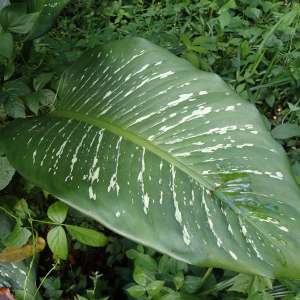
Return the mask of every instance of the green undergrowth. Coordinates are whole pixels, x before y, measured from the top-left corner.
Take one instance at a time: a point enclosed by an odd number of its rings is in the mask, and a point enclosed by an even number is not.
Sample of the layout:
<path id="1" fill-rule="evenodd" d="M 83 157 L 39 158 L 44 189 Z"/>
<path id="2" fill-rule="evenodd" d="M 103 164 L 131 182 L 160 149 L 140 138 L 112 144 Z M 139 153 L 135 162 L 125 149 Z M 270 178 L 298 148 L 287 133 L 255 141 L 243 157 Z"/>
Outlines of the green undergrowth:
<path id="1" fill-rule="evenodd" d="M 286 150 L 296 179 L 300 184 L 300 128 L 299 124 L 300 110 L 300 60 L 299 1 L 232 0 L 228 1 L 197 0 L 175 1 L 145 1 L 141 0 L 121 1 L 72 1 L 68 3 L 51 30 L 45 35 L 34 40 L 28 61 L 24 56 L 22 38 L 26 32 L 11 31 L 13 38 L 13 48 L 8 55 L 3 55 L 0 44 L 0 125 L 2 129 L 14 118 L 30 118 L 48 113 L 56 107 L 56 93 L 65 70 L 80 56 L 93 47 L 112 41 L 129 37 L 143 37 L 169 50 L 175 55 L 186 59 L 198 69 L 216 73 L 234 90 L 254 105 L 260 112 L 271 134 Z M 51 233 L 48 237 L 48 246 L 41 252 L 37 280 L 42 296 L 46 299 L 172 299 L 221 299 L 225 300 L 242 299 L 254 300 L 259 299 L 300 299 L 300 282 L 288 279 L 276 280 L 242 274 L 227 270 L 195 267 L 156 252 L 152 249 L 138 245 L 111 232 L 91 219 L 67 207 L 64 217 L 48 209 L 57 203 L 53 197 L 16 174 L 0 149 L 0 251 L 18 240 L 20 246 L 27 242 L 29 234 L 46 238 L 50 231 L 58 233 L 61 243 L 51 242 Z M 109 240 L 101 239 L 101 249 L 90 243 L 100 235 L 92 235 L 89 242 L 79 238 L 72 225 L 106 234 Z M 174 292 L 182 293 L 181 298 L 171 298 Z M 11 284 L 6 280 L 2 285 L 10 288 Z M 61 253 L 60 258 L 51 252 Z M 13 236 L 19 230 L 20 236 Z"/>

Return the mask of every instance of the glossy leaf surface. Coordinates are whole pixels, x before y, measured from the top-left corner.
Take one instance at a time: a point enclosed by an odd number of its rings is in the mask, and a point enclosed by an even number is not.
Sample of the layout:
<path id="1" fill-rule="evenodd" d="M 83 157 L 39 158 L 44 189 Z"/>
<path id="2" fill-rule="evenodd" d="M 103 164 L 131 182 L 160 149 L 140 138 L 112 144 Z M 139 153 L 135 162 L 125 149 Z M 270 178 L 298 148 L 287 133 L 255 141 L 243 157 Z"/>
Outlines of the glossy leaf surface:
<path id="1" fill-rule="evenodd" d="M 293 176 L 284 150 L 271 136 L 255 107 L 235 93 L 215 74 L 199 71 L 186 61 L 174 56 L 167 51 L 142 39 L 133 38 L 120 41 L 95 48 L 83 56 L 66 72 L 59 91 L 59 108 L 46 117 L 29 120 L 17 120 L 11 123 L 0 136 L 0 141 L 8 158 L 21 175 L 71 206 L 97 220 L 116 232 L 173 257 L 192 264 L 225 268 L 245 273 L 271 277 L 283 277 L 300 278 L 300 267 L 298 252 L 300 239 L 299 188 Z"/>
<path id="2" fill-rule="evenodd" d="M 29 41 L 37 38 L 45 34 L 51 29 L 57 18 L 60 14 L 64 7 L 70 0 L 41 0 L 37 1 L 33 0 L 14 0 L 13 3 L 25 2 L 28 8 L 28 12 L 31 13 L 41 12 L 33 27 L 27 36 L 24 41 Z"/>

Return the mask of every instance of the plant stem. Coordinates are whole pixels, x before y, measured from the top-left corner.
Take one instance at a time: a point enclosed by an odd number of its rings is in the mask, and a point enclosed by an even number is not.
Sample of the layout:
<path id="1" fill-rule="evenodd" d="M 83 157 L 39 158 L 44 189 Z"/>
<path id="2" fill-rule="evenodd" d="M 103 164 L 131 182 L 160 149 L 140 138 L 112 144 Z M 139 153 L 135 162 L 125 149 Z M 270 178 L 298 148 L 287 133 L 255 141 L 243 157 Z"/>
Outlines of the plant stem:
<path id="1" fill-rule="evenodd" d="M 194 293 L 194 294 L 199 290 L 206 280 L 210 274 L 213 269 L 212 267 L 209 267 L 207 271 L 202 279 L 202 280 L 199 285 L 195 292 Z"/>

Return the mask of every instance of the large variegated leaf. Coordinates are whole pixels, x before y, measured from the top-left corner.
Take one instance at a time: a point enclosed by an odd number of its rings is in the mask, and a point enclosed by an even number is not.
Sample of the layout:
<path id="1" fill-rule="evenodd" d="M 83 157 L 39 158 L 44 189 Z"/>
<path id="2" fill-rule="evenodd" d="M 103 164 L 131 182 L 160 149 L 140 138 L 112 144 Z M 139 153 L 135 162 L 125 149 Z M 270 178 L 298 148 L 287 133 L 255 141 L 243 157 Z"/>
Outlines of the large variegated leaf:
<path id="1" fill-rule="evenodd" d="M 175 57 L 167 51 L 142 39 L 133 38 L 120 41 L 96 48 L 82 56 L 66 73 L 59 91 L 59 108 L 45 117 L 12 122 L 1 134 L 0 140 L 7 156 L 15 168 L 26 178 L 70 205 L 97 220 L 113 230 L 129 238 L 192 264 L 226 268 L 245 273 L 274 277 L 300 278 L 300 265 L 298 251 L 300 244 L 300 213 L 299 188 L 292 175 L 284 149 L 271 137 L 256 108 L 232 91 L 217 75 L 197 70 L 185 60 Z"/>
<path id="2" fill-rule="evenodd" d="M 0 288 L 4 287 L 8 287 L 12 291 L 16 289 L 24 291 L 24 284 L 26 280 L 26 277 L 29 271 L 29 267 L 31 262 L 31 258 L 19 262 L 9 263 L 0 261 Z M 34 262 L 31 272 L 26 285 L 27 295 L 26 299 L 32 299 L 32 297 L 36 292 L 37 288 L 36 287 L 36 275 L 38 260 L 38 256 Z M 38 292 L 35 299 L 40 300 L 44 300 Z"/>

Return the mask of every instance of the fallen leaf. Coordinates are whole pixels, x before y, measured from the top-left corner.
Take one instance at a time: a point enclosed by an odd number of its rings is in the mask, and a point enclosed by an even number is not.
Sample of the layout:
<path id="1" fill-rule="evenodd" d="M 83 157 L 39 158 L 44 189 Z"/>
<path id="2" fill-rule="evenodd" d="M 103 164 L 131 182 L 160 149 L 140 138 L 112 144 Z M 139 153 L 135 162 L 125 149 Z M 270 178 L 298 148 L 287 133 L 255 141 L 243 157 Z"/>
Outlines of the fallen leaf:
<path id="1" fill-rule="evenodd" d="M 0 254 L 0 261 L 7 262 L 18 262 L 23 260 L 34 255 L 33 239 L 31 236 L 30 238 L 26 244 L 21 247 L 16 249 L 14 248 L 6 247 Z M 36 253 L 37 253 L 43 250 L 46 244 L 45 240 L 43 238 L 39 237 L 37 242 L 36 245 Z"/>

